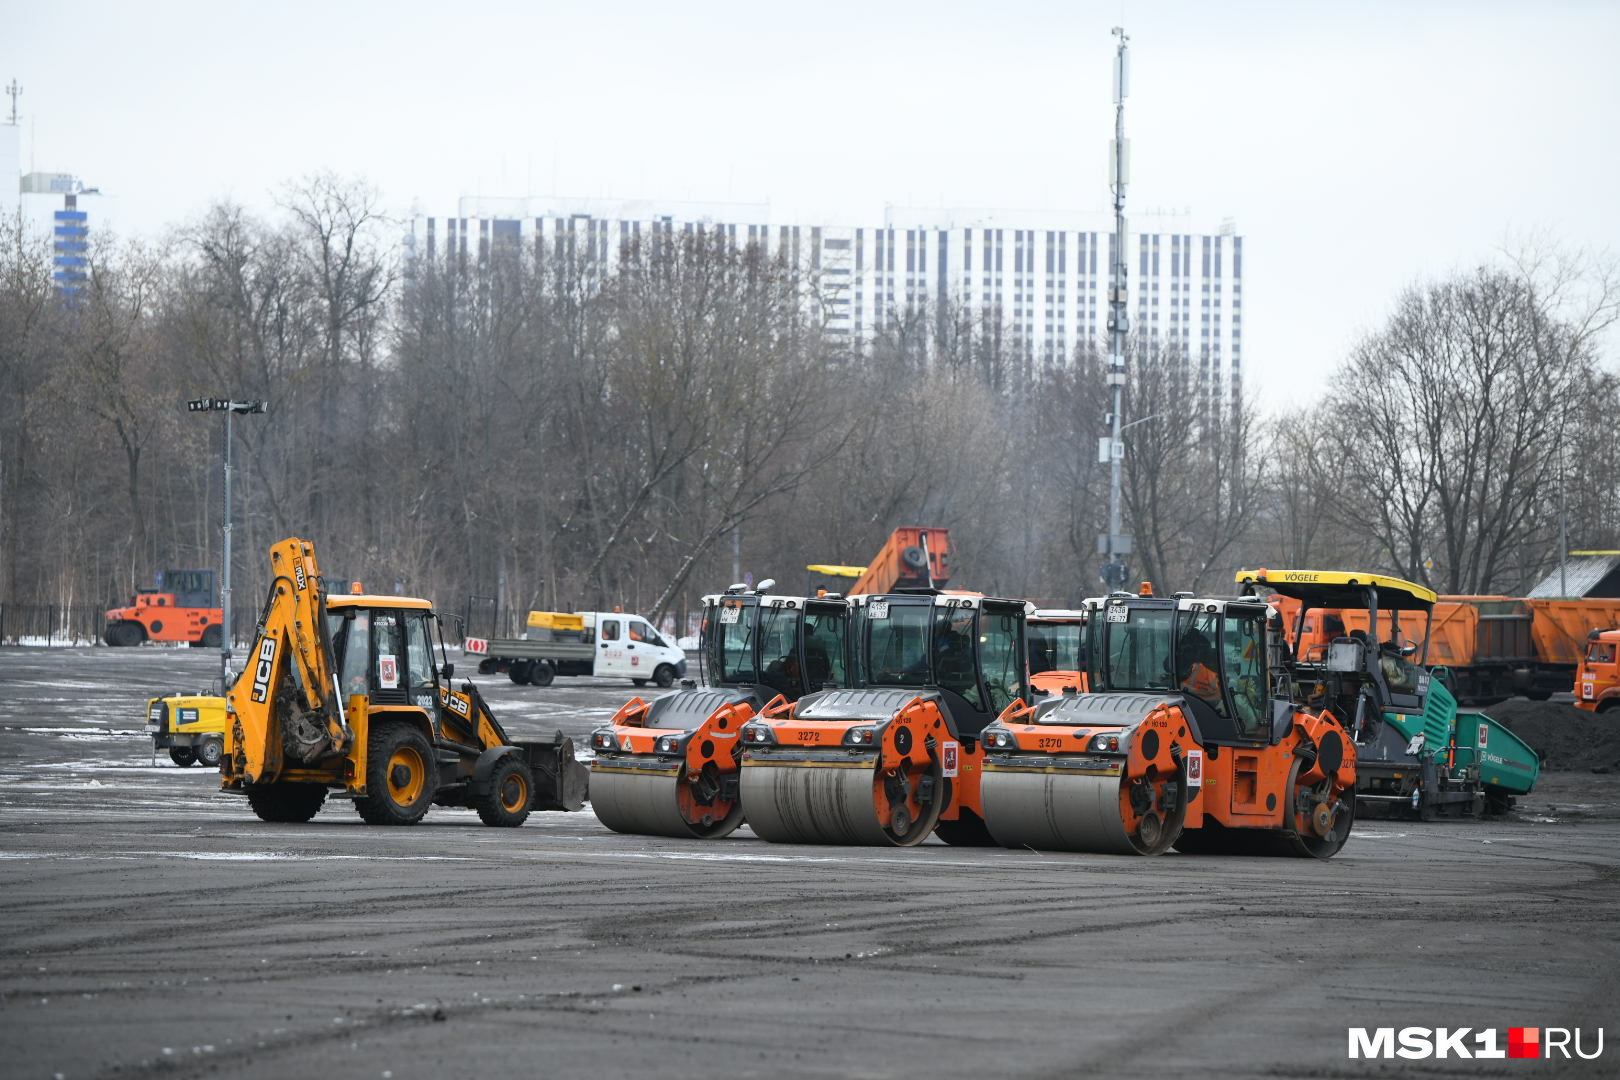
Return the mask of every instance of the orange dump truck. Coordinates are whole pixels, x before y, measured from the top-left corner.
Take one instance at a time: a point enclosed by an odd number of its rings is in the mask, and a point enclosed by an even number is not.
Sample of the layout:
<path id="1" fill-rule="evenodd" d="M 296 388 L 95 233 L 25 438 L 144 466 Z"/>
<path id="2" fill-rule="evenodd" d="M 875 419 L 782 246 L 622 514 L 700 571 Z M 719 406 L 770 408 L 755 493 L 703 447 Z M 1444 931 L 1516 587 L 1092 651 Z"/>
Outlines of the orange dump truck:
<path id="1" fill-rule="evenodd" d="M 1591 711 L 1604 712 L 1620 709 L 1620 628 L 1606 631 L 1591 631 L 1586 644 L 1586 652 L 1577 671 L 1576 684 L 1576 707 Z"/>

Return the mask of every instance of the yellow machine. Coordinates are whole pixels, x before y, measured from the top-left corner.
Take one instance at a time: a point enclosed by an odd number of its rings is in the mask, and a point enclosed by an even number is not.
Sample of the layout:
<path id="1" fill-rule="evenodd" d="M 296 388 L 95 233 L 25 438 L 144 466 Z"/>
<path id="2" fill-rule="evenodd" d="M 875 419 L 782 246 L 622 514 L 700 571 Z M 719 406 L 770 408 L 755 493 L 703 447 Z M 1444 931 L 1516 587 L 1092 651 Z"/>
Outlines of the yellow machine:
<path id="1" fill-rule="evenodd" d="M 153 737 L 155 751 L 166 750 L 174 764 L 184 767 L 199 763 L 211 768 L 218 766 L 222 760 L 227 721 L 226 699 L 218 696 L 177 694 L 161 698 L 149 699 L 147 703 L 147 730 Z"/>
<path id="2" fill-rule="evenodd" d="M 271 547 L 272 582 L 246 668 L 229 693 L 229 725 L 221 768 L 223 789 L 243 792 L 260 819 L 277 822 L 307 822 L 330 795 L 353 799 L 362 819 L 376 825 L 410 825 L 422 820 L 431 804 L 473 807 L 487 825 L 520 826 L 532 810 L 579 810 L 586 796 L 588 773 L 574 758 L 573 743 L 559 732 L 548 742 L 511 741 L 470 681 L 453 690 L 438 621 L 428 600 L 400 597 L 325 594 L 311 544 L 290 538 Z M 441 664 L 433 662 L 436 636 Z"/>

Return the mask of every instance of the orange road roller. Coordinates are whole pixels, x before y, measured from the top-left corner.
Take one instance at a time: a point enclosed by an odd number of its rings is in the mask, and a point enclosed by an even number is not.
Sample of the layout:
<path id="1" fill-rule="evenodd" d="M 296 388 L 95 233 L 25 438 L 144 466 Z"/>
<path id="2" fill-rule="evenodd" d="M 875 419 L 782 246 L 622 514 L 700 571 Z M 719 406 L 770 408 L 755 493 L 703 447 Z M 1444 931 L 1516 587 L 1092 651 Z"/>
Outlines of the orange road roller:
<path id="1" fill-rule="evenodd" d="M 1203 853 L 1276 853 L 1328 859 L 1342 848 L 1355 817 L 1355 746 L 1339 720 L 1326 708 L 1318 714 L 1295 703 L 1281 618 L 1259 597 L 1211 599 L 1182 594 L 1169 598 L 1118 593 L 1086 601 L 1088 693 L 1067 692 L 1011 706 L 983 731 L 984 757 L 980 796 L 986 829 L 1002 846 L 1156 856 L 1170 848 Z"/>
<path id="2" fill-rule="evenodd" d="M 814 598 L 772 595 L 766 592 L 774 582 L 767 579 L 754 590 L 738 584 L 722 594 L 705 596 L 700 659 L 705 686 L 687 680 L 681 689 L 650 701 L 635 697 L 592 734 L 591 805 L 601 822 L 617 832 L 678 837 L 715 838 L 729 834 L 744 821 L 744 805 L 739 796 L 739 731 L 768 704 L 785 706 L 814 690 L 848 684 L 848 603 L 840 597 Z"/>
<path id="3" fill-rule="evenodd" d="M 796 703 L 774 704 L 744 727 L 740 791 L 752 831 L 773 842 L 914 846 L 934 833 L 952 844 L 990 844 L 979 809 L 980 730 L 1011 703 L 1029 695 L 1024 652 L 1027 603 L 958 592 L 922 589 L 852 597 L 850 637 L 857 684 L 810 694 Z"/>

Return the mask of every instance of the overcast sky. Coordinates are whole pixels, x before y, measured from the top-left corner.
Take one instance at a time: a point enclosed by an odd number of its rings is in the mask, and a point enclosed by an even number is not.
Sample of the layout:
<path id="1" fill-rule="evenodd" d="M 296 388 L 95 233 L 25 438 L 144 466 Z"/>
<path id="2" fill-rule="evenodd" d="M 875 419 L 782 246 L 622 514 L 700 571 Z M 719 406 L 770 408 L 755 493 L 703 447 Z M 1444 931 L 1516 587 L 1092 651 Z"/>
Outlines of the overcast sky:
<path id="1" fill-rule="evenodd" d="M 1123 23 L 1132 39 L 1132 85 L 1125 118 L 1134 156 L 1128 209 L 1137 232 L 1154 230 L 1153 209 L 1188 213 L 1176 227 L 1209 232 L 1230 216 L 1245 239 L 1244 351 L 1249 384 L 1271 408 L 1312 397 L 1357 336 L 1379 323 L 1400 291 L 1418 279 L 1477 265 L 1526 234 L 1542 233 L 1567 246 L 1620 251 L 1620 4 L 1614 0 L 1271 2 L 821 2 L 817 4 L 585 2 L 202 2 L 11 4 L 0 19 L 0 80 L 22 84 L 23 168 L 70 172 L 116 198 L 125 231 L 161 232 L 228 198 L 268 213 L 285 182 L 324 169 L 369 180 L 395 214 L 453 215 L 458 196 L 542 194 L 769 202 L 776 221 L 880 223 L 885 205 L 1104 212 L 1106 143 L 1112 132 L 1110 27 Z"/>

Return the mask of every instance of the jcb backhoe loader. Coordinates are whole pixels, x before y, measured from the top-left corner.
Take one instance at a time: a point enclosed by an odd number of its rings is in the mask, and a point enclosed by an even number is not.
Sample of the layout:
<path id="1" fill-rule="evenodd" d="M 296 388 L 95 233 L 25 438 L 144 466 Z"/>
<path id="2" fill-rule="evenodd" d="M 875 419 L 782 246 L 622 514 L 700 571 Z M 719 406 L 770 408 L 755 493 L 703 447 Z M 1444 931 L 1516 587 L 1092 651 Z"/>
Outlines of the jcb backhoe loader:
<path id="1" fill-rule="evenodd" d="M 362 819 L 376 825 L 411 825 L 423 819 L 431 803 L 475 808 L 486 825 L 520 826 L 532 810 L 579 810 L 585 798 L 589 773 L 574 760 L 573 743 L 560 733 L 547 742 L 511 741 L 470 681 L 451 689 L 452 665 L 435 665 L 432 648 L 437 621 L 428 600 L 367 595 L 325 595 L 311 544 L 290 538 L 271 547 L 272 583 L 259 621 L 249 665 L 228 694 L 229 723 L 221 768 L 223 789 L 243 792 L 258 817 L 269 822 L 304 822 L 315 816 L 329 795 L 353 799 Z"/>
<path id="2" fill-rule="evenodd" d="M 591 737 L 596 759 L 592 766 L 591 806 L 601 821 L 617 832 L 716 839 L 731 833 L 743 820 L 745 809 L 738 792 L 739 733 L 767 704 L 784 705 L 828 685 L 848 686 L 847 630 L 849 607 L 843 598 L 813 598 L 771 595 L 769 579 L 756 590 L 737 584 L 723 594 L 703 597 L 702 657 L 706 686 L 691 684 L 651 702 L 635 697 Z"/>
<path id="3" fill-rule="evenodd" d="M 1328 707 L 1306 708 L 1296 702 L 1280 617 L 1261 598 L 1163 598 L 1118 593 L 1087 601 L 1087 693 L 1067 691 L 1029 705 L 1018 702 L 984 730 L 983 812 L 990 835 L 1007 847 L 1157 855 L 1173 845 L 1182 851 L 1286 853 L 1328 859 L 1343 846 L 1355 816 L 1356 751 L 1343 723 Z"/>
<path id="4" fill-rule="evenodd" d="M 989 843 L 979 811 L 980 729 L 1013 700 L 1028 697 L 1024 632 L 1026 602 L 920 589 L 914 592 L 852 597 L 852 640 L 859 681 L 850 688 L 822 690 L 793 703 L 774 703 L 744 728 L 740 793 L 752 831 L 769 841 L 913 846 L 935 832 L 950 843 Z"/>

